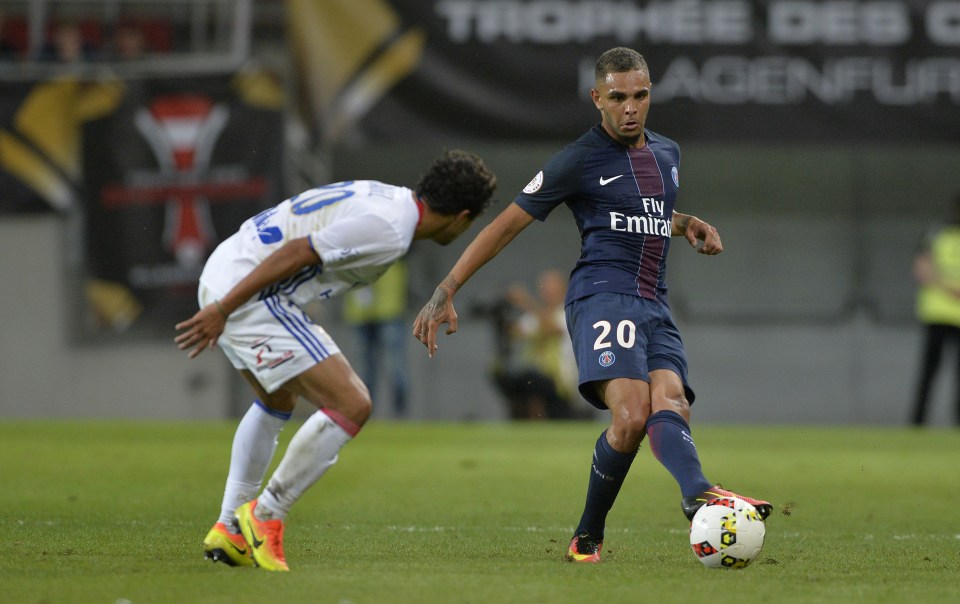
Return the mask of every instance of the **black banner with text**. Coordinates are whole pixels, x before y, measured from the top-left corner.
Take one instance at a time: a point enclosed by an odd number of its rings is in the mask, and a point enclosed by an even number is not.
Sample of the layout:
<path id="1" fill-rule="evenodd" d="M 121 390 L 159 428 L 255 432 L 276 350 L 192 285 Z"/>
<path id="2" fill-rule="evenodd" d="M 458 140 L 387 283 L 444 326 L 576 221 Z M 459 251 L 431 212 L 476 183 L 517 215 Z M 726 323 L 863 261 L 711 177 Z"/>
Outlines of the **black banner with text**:
<path id="1" fill-rule="evenodd" d="M 916 142 L 957 142 L 960 138 L 960 0 L 657 0 L 356 0 L 391 13 L 396 27 L 377 30 L 343 27 L 340 39 L 332 34 L 325 42 L 353 76 L 327 79 L 325 107 L 329 115 L 352 117 L 354 131 L 376 140 L 400 140 L 425 134 L 474 136 L 501 140 L 574 138 L 598 119 L 588 96 L 596 57 L 611 46 L 630 46 L 646 56 L 654 85 L 648 127 L 685 141 Z M 392 73 L 388 92 L 369 84 L 390 67 L 403 64 L 403 73 Z M 346 0 L 318 3 L 335 13 Z M 354 108 L 354 113 L 336 110 L 339 104 Z M 357 44 L 359 32 L 373 39 Z"/>

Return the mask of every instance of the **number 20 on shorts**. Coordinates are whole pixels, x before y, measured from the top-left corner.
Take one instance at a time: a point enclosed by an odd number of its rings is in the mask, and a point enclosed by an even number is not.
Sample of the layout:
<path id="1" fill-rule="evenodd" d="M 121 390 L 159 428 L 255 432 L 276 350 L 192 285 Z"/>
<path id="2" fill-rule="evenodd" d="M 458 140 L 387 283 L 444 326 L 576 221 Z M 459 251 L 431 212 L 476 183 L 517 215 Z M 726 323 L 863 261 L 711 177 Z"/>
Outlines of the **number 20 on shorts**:
<path id="1" fill-rule="evenodd" d="M 632 348 L 636 341 L 636 327 L 632 321 L 628 320 L 622 320 L 616 325 L 615 335 L 616 341 L 619 346 L 626 349 Z M 591 326 L 596 330 L 600 330 L 594 344 L 594 350 L 601 350 L 611 348 L 613 345 L 610 339 L 614 331 L 613 325 L 608 321 L 603 320 L 595 323 Z"/>

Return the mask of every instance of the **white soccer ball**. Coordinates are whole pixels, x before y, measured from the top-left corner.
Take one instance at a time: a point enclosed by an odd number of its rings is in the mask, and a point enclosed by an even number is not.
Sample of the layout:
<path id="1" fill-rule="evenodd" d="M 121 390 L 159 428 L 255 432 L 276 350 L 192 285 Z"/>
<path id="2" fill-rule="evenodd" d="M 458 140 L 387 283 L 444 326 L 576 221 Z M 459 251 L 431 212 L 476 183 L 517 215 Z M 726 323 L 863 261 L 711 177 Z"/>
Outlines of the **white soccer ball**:
<path id="1" fill-rule="evenodd" d="M 690 544 L 695 555 L 705 566 L 713 568 L 744 568 L 759 556 L 764 543 L 765 531 L 765 523 L 754 506 L 740 499 L 725 497 L 711 500 L 704 504 L 693 517 L 690 529 Z"/>

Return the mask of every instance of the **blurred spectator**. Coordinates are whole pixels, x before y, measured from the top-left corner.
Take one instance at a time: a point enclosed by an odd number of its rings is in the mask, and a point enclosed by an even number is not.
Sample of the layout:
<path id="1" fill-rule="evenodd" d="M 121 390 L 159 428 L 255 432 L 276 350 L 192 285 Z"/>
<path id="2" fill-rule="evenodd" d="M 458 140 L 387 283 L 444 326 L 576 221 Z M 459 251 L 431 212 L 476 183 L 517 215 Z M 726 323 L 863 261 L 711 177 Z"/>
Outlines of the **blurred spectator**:
<path id="1" fill-rule="evenodd" d="M 2 9 L 0 9 L 0 60 L 8 60 L 16 58 L 17 50 L 13 43 L 9 39 L 5 26 L 6 20 Z"/>
<path id="2" fill-rule="evenodd" d="M 393 264 L 382 277 L 369 286 L 353 290 L 346 294 L 343 309 L 345 321 L 353 327 L 361 343 L 360 366 L 359 374 L 368 388 L 373 401 L 378 403 L 377 391 L 383 368 L 386 367 L 386 377 L 392 391 L 392 400 L 395 417 L 402 417 L 407 413 L 408 391 L 408 369 L 406 359 L 406 350 L 410 339 L 405 314 L 407 306 L 408 280 L 406 263 L 401 260 Z"/>
<path id="3" fill-rule="evenodd" d="M 56 24 L 51 35 L 50 41 L 44 49 L 42 56 L 44 60 L 63 63 L 75 63 L 85 61 L 91 58 L 93 51 L 92 47 L 85 41 L 82 30 L 79 24 L 73 21 L 64 21 Z"/>
<path id="4" fill-rule="evenodd" d="M 931 229 L 926 235 L 914 260 L 914 276 L 920 286 L 916 306 L 917 316 L 924 327 L 925 339 L 922 355 L 922 363 L 916 389 L 912 419 L 914 425 L 924 425 L 932 386 L 946 346 L 950 343 L 956 356 L 953 363 L 953 368 L 957 381 L 955 396 L 956 421 L 960 424 L 960 195 L 956 196 L 946 222 Z"/>
<path id="5" fill-rule="evenodd" d="M 507 400 L 511 419 L 567 419 L 588 417 L 586 406 L 575 404 L 581 400 L 577 389 L 578 373 L 566 327 L 564 309 L 567 281 L 559 270 L 546 270 L 539 276 L 537 296 L 532 296 L 522 284 L 513 284 L 503 298 L 519 314 L 505 324 L 511 344 L 505 354 L 500 354 L 493 371 L 494 379 Z"/>
<path id="6" fill-rule="evenodd" d="M 114 33 L 113 50 L 115 58 L 121 61 L 128 61 L 140 59 L 144 56 L 147 50 L 146 36 L 139 24 L 133 21 L 121 21 L 118 25 Z"/>

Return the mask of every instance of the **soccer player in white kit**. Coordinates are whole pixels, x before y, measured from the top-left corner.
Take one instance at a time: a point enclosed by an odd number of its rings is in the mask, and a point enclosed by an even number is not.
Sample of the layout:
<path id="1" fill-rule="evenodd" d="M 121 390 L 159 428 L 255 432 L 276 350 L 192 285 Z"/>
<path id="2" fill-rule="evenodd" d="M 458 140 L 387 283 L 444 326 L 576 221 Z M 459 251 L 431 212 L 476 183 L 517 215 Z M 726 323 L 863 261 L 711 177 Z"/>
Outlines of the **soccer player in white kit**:
<path id="1" fill-rule="evenodd" d="M 201 308 L 193 317 L 176 325 L 176 344 L 193 358 L 209 347 L 219 346 L 258 396 L 237 427 L 219 519 L 203 541 L 204 557 L 232 565 L 255 565 L 273 571 L 289 571 L 282 548 L 284 519 L 291 507 L 337 460 L 339 450 L 358 433 L 370 414 L 372 404 L 368 390 L 330 336 L 302 310 L 304 304 L 317 299 L 326 299 L 374 282 L 418 240 L 429 239 L 446 246 L 464 232 L 491 202 L 497 179 L 479 157 L 462 151 L 449 151 L 433 163 L 413 189 L 372 181 L 347 181 L 313 188 L 249 219 L 211 254 L 201 275 L 198 296 Z M 281 462 L 261 493 L 260 489 L 276 448 L 280 432 L 300 396 L 319 408 L 296 432 Z"/>

